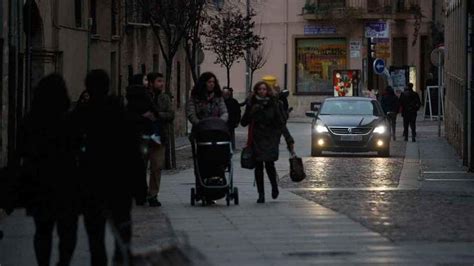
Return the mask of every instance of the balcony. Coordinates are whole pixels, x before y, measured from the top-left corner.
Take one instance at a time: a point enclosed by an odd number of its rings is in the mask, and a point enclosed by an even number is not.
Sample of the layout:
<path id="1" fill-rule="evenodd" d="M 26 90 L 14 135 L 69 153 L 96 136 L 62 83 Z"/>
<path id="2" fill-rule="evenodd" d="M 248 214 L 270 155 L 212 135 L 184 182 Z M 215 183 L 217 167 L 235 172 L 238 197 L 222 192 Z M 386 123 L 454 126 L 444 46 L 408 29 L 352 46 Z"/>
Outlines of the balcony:
<path id="1" fill-rule="evenodd" d="M 400 20 L 413 18 L 415 12 L 419 6 L 421 0 L 308 0 L 303 8 L 303 15 L 306 20 L 322 20 L 338 18 L 343 19 L 350 17 L 357 19 L 393 19 Z"/>

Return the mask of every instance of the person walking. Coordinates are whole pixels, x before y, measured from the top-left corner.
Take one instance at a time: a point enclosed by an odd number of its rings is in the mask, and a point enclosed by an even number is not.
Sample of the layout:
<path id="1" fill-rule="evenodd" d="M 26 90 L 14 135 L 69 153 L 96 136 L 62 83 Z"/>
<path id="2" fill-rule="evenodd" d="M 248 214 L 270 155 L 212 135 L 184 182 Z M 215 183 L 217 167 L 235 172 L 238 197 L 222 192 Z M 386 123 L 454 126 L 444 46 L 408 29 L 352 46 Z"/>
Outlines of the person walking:
<path id="1" fill-rule="evenodd" d="M 22 125 L 20 147 L 22 162 L 23 173 L 28 175 L 27 182 L 21 185 L 28 188 L 29 193 L 26 205 L 27 214 L 33 216 L 35 226 L 34 243 L 34 249 L 38 265 L 43 266 L 50 265 L 53 231 L 56 225 L 59 241 L 59 260 L 57 264 L 61 266 L 70 264 L 76 244 L 78 216 L 80 211 L 79 190 L 79 185 L 77 173 L 76 156 L 77 147 L 69 111 L 70 101 L 64 79 L 58 74 L 51 74 L 41 79 L 34 92 L 31 110 L 26 116 Z"/>
<path id="2" fill-rule="evenodd" d="M 81 144 L 80 169 L 82 185 L 82 200 L 85 226 L 88 235 L 92 266 L 100 266 L 107 265 L 107 256 L 105 244 L 105 229 L 106 221 L 110 219 L 115 238 L 115 251 L 113 260 L 119 263 L 130 259 L 130 246 L 132 234 L 131 218 L 132 198 L 136 200 L 138 205 L 144 203 L 146 196 L 146 186 L 143 187 L 141 179 L 135 176 L 143 176 L 144 162 L 140 150 L 139 135 L 134 126 L 128 119 L 125 111 L 117 98 L 108 95 L 110 81 L 106 71 L 99 69 L 89 71 L 85 80 L 85 84 L 88 97 L 87 101 L 80 102 L 74 112 L 77 129 L 82 137 Z"/>
<path id="3" fill-rule="evenodd" d="M 231 135 L 232 141 L 232 147 L 235 151 L 236 146 L 235 143 L 235 130 L 239 125 L 241 118 L 241 112 L 240 105 L 237 100 L 233 97 L 233 92 L 232 88 L 230 88 L 224 87 L 223 91 L 223 95 L 227 110 L 228 110 L 228 116 L 229 116 L 227 124 L 228 124 Z"/>
<path id="4" fill-rule="evenodd" d="M 150 174 L 148 190 L 148 202 L 150 206 L 155 207 L 161 206 L 161 203 L 158 199 L 158 195 L 160 190 L 161 176 L 161 171 L 165 163 L 165 154 L 166 146 L 169 142 L 171 125 L 175 117 L 175 113 L 172 107 L 171 97 L 165 92 L 165 86 L 163 74 L 159 73 L 149 73 L 147 77 L 149 85 L 147 91 L 153 104 L 155 121 L 152 122 L 158 124 L 161 140 L 161 144 L 150 141 L 149 148 L 149 154 L 147 159 L 150 163 Z"/>
<path id="5" fill-rule="evenodd" d="M 396 139 L 396 121 L 400 106 L 399 105 L 399 100 L 391 86 L 387 86 L 384 94 L 381 99 L 381 105 L 384 112 L 387 116 L 388 119 L 390 123 L 390 128 L 392 135 L 393 140 L 395 141 Z"/>
<path id="6" fill-rule="evenodd" d="M 187 104 L 186 111 L 187 117 L 194 127 L 197 124 L 203 119 L 210 117 L 217 117 L 227 122 L 229 118 L 228 111 L 224 101 L 219 83 L 215 75 L 210 72 L 205 72 L 200 76 L 196 85 L 191 92 L 191 97 Z"/>
<path id="7" fill-rule="evenodd" d="M 416 140 L 416 123 L 417 113 L 421 106 L 421 102 L 418 93 L 413 90 L 413 84 L 410 82 L 401 95 L 399 100 L 402 112 L 404 128 L 403 135 L 405 141 L 408 141 L 408 126 L 411 130 L 412 141 L 415 142 Z"/>
<path id="8" fill-rule="evenodd" d="M 266 82 L 262 81 L 256 84 L 253 89 L 253 94 L 250 99 L 242 118 L 241 125 L 250 127 L 249 134 L 249 138 L 253 139 L 252 146 L 256 161 L 255 176 L 258 193 L 258 198 L 257 203 L 265 203 L 264 182 L 264 166 L 270 181 L 272 188 L 272 198 L 275 199 L 278 197 L 279 193 L 277 181 L 277 175 L 274 162 L 278 160 L 280 139 L 283 133 L 289 150 L 293 153 L 294 147 L 294 141 L 286 127 L 286 116 L 283 112 L 282 104 L 277 97 L 273 95 L 272 90 Z"/>

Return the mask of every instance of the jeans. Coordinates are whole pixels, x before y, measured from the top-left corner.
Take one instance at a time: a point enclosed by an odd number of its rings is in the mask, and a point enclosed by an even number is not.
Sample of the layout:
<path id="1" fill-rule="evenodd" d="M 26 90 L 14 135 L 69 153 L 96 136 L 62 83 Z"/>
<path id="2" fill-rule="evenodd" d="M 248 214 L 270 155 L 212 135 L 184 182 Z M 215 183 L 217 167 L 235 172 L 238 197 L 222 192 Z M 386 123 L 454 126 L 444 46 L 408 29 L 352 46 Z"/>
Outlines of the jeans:
<path id="1" fill-rule="evenodd" d="M 406 140 L 408 137 L 408 127 L 412 128 L 411 129 L 411 133 L 412 139 L 415 139 L 416 137 L 416 121 L 417 115 L 415 114 L 406 114 L 403 116 L 403 120 L 404 128 L 403 134 Z"/>
<path id="2" fill-rule="evenodd" d="M 161 170 L 164 166 L 165 154 L 165 146 L 150 142 L 148 160 L 150 164 L 150 174 L 148 190 L 148 197 L 155 197 L 159 194 L 161 179 Z"/>

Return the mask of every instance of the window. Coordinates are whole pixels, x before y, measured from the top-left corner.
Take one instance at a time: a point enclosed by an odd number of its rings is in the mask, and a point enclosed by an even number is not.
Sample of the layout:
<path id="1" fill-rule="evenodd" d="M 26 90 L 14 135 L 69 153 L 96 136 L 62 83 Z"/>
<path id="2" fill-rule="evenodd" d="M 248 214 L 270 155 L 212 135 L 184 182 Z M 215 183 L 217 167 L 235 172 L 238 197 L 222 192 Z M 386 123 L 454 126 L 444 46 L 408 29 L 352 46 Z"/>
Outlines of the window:
<path id="1" fill-rule="evenodd" d="M 344 100 L 339 101 L 337 100 L 328 100 L 323 104 L 321 108 L 320 115 L 374 115 L 376 116 L 381 115 L 378 110 L 375 102 L 371 101 Z"/>
<path id="2" fill-rule="evenodd" d="M 129 23 L 141 23 L 145 24 L 149 22 L 147 14 L 142 6 L 139 2 L 140 1 L 132 0 L 126 0 L 125 13 L 126 11 L 126 22 Z"/>
<path id="3" fill-rule="evenodd" d="M 116 0 L 112 0 L 111 3 L 111 34 L 113 35 L 117 35 L 117 17 L 118 11 L 117 2 Z"/>
<path id="4" fill-rule="evenodd" d="M 90 18 L 92 19 L 91 32 L 91 33 L 96 34 L 97 34 L 97 13 L 96 15 L 97 7 L 97 1 L 95 0 L 91 0 L 90 3 Z"/>
<path id="5" fill-rule="evenodd" d="M 75 23 L 76 27 L 80 28 L 83 27 L 82 7 L 83 8 L 82 0 L 75 0 L 74 3 L 75 21 Z"/>
<path id="6" fill-rule="evenodd" d="M 341 38 L 304 38 L 300 39 L 296 39 L 296 62 L 295 60 L 296 75 L 295 79 L 296 83 L 296 94 L 302 94 L 333 95 L 333 74 L 334 70 L 341 70 L 346 69 L 347 59 L 347 43 L 345 39 Z"/>
<path id="7" fill-rule="evenodd" d="M 152 59 L 153 57 L 153 72 L 159 72 L 159 58 L 158 54 L 153 54 Z"/>

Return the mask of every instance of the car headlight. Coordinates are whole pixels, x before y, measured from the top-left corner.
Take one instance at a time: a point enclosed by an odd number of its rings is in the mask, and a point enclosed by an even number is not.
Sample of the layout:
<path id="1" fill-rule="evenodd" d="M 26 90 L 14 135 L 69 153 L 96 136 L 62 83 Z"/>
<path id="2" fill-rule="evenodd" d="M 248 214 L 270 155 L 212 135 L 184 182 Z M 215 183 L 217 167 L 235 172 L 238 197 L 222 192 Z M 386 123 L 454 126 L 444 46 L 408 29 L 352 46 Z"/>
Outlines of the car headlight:
<path id="1" fill-rule="evenodd" d="M 375 133 L 380 134 L 384 134 L 386 131 L 387 130 L 385 126 L 381 125 L 383 126 L 379 126 L 375 127 L 374 132 Z"/>
<path id="2" fill-rule="evenodd" d="M 319 133 L 324 133 L 328 132 L 328 130 L 326 126 L 322 125 L 316 125 L 315 128 L 316 132 Z"/>

